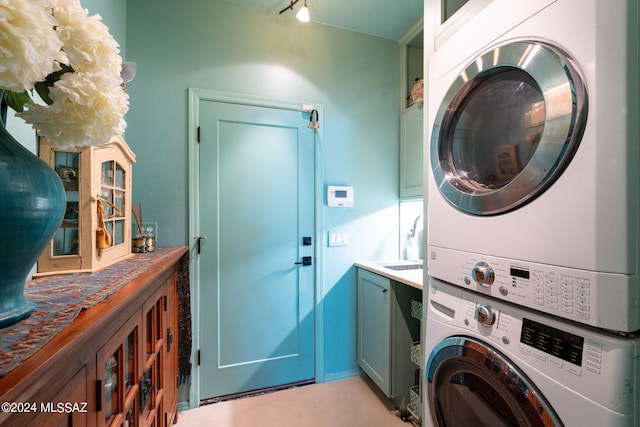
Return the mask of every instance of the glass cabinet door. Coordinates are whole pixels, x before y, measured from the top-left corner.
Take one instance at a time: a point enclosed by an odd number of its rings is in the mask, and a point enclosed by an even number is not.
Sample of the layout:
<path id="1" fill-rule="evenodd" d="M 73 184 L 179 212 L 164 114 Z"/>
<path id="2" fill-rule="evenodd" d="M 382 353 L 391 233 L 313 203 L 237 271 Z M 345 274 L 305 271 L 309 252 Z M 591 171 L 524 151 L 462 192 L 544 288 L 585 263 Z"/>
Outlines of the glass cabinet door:
<path id="1" fill-rule="evenodd" d="M 139 317 L 135 317 L 123 328 L 130 333 L 117 333 L 112 340 L 99 351 L 97 355 L 98 381 L 97 398 L 98 426 L 105 427 L 134 427 L 139 425 L 138 415 L 139 411 L 139 387 L 138 380 L 140 376 L 140 321 Z"/>
<path id="2" fill-rule="evenodd" d="M 112 246 L 116 246 L 124 243 L 125 239 L 125 207 L 126 179 L 125 170 L 121 165 L 114 161 L 102 162 L 101 185 L 101 197 L 108 202 L 104 204 L 105 212 L 104 216 L 105 220 L 105 227 L 112 237 Z"/>
<path id="3" fill-rule="evenodd" d="M 145 371 L 142 376 L 140 395 L 140 405 L 141 419 L 145 426 L 161 426 L 164 418 L 163 411 L 164 396 L 163 391 L 164 380 L 163 376 L 164 350 L 165 308 L 165 299 L 161 288 L 148 302 L 143 308 L 144 315 L 143 320 L 145 358 Z"/>

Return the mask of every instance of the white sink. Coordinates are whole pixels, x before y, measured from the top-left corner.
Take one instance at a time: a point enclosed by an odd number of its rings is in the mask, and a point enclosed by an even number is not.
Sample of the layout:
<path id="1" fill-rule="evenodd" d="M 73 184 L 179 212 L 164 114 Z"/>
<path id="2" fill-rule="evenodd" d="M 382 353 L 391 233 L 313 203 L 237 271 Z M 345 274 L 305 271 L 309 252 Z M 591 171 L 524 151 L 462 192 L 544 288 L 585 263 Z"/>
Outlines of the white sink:
<path id="1" fill-rule="evenodd" d="M 421 264 L 401 264 L 397 265 L 387 265 L 383 266 L 383 267 L 398 271 L 399 270 L 406 270 L 423 269 L 423 265 Z"/>
<path id="2" fill-rule="evenodd" d="M 385 262 L 379 263 L 380 266 L 386 268 L 397 271 L 423 269 L 423 263 L 416 261 L 398 261 L 396 262 Z"/>

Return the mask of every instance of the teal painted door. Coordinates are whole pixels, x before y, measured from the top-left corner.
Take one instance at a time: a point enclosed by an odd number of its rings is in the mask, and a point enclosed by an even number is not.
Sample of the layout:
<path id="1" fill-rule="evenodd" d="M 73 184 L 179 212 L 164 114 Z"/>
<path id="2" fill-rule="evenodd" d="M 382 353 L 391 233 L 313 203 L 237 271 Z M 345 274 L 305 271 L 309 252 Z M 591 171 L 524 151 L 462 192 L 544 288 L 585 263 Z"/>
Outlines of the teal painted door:
<path id="1" fill-rule="evenodd" d="M 199 219 L 201 234 L 208 238 L 201 243 L 200 266 L 200 321 L 201 399 L 307 380 L 314 378 L 314 265 L 296 264 L 306 257 L 314 257 L 314 243 L 306 245 L 302 238 L 314 236 L 314 133 L 307 126 L 309 118 L 299 111 L 207 101 L 200 101 Z"/>

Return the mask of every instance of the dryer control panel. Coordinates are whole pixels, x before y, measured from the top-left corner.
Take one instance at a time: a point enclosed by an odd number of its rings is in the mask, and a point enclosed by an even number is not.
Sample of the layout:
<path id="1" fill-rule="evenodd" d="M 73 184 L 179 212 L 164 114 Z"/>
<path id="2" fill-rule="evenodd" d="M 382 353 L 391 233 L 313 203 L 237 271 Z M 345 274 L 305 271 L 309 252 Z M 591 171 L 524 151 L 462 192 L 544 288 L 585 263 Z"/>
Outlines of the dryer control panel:
<path id="1" fill-rule="evenodd" d="M 443 281 L 533 309 L 596 327 L 626 333 L 640 330 L 640 316 L 634 304 L 633 287 L 630 277 L 625 275 L 588 271 L 481 255 L 429 246 L 428 275 Z"/>

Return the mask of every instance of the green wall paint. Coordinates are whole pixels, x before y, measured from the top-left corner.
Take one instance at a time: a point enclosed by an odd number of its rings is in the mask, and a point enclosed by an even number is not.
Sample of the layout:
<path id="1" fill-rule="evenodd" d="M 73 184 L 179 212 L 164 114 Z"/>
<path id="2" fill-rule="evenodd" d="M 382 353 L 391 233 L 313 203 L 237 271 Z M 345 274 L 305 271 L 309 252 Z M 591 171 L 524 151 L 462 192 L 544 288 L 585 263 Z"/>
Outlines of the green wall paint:
<path id="1" fill-rule="evenodd" d="M 159 244 L 164 246 L 192 244 L 188 235 L 188 197 L 187 88 L 201 88 L 285 100 L 318 103 L 325 107 L 321 119 L 324 135 L 321 148 L 325 185 L 352 185 L 355 189 L 355 208 L 323 208 L 324 237 L 327 230 L 340 230 L 349 233 L 350 246 L 341 248 L 328 248 L 326 240 L 318 243 L 324 255 L 321 289 L 324 318 L 324 360 L 319 360 L 324 379 L 340 378 L 358 373 L 355 355 L 355 319 L 356 301 L 354 260 L 398 258 L 398 237 L 399 45 L 394 42 L 317 24 L 300 24 L 294 18 L 233 5 L 220 0 L 190 0 L 183 2 L 164 0 L 135 0 L 126 3 L 126 60 L 138 63 L 137 79 L 128 85 L 131 101 L 126 139 L 138 157 L 134 172 L 134 200 L 144 205 L 145 221 L 158 221 Z"/>

